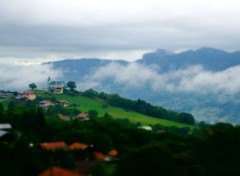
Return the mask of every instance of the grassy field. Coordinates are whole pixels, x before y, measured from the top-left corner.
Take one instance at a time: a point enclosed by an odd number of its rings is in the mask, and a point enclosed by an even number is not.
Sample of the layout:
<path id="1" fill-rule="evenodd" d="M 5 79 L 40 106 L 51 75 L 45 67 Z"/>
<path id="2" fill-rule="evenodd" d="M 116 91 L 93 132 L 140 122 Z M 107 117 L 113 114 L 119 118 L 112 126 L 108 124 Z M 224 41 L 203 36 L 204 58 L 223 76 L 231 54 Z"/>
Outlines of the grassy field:
<path id="1" fill-rule="evenodd" d="M 11 100 L 12 99 L 8 99 L 0 98 L 0 102 L 4 107 L 5 108 L 6 108 Z"/>
<path id="2" fill-rule="evenodd" d="M 124 119 L 128 119 L 132 122 L 139 122 L 143 125 L 149 125 L 160 124 L 165 126 L 186 127 L 193 128 L 193 126 L 188 125 L 174 122 L 172 121 L 162 119 L 158 119 L 132 111 L 127 111 L 123 109 L 111 106 L 106 104 L 103 100 L 99 99 L 92 99 L 78 95 L 79 96 L 71 96 L 64 94 L 54 94 L 56 95 L 50 94 L 46 94 L 42 93 L 44 94 L 39 94 L 40 96 L 48 98 L 54 97 L 58 100 L 65 100 L 69 102 L 69 104 L 73 104 L 73 103 L 77 104 L 77 108 L 83 112 L 87 112 L 90 110 L 94 110 L 98 111 L 99 115 L 99 116 L 103 116 L 106 112 L 107 113 L 113 116 L 113 118 Z"/>

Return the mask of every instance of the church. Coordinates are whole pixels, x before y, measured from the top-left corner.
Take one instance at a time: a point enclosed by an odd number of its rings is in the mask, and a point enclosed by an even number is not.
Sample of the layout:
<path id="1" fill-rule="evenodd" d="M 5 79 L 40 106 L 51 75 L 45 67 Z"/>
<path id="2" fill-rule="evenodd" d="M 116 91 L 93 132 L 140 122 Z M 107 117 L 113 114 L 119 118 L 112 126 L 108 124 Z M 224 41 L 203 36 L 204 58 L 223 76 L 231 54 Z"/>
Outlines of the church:
<path id="1" fill-rule="evenodd" d="M 55 94 L 62 94 L 64 90 L 65 83 L 64 81 L 52 80 L 51 79 L 49 76 L 47 83 L 48 87 L 48 91 Z"/>

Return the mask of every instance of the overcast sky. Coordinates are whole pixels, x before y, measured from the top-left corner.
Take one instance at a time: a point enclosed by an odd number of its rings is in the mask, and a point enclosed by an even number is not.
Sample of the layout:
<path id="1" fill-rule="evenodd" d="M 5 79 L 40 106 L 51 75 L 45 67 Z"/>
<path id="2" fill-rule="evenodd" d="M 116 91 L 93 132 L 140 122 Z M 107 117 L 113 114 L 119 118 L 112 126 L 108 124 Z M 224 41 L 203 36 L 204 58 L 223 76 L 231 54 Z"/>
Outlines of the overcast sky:
<path id="1" fill-rule="evenodd" d="M 178 51 L 189 49 L 196 49 L 202 47 L 213 47 L 231 51 L 240 49 L 240 0 L 144 0 L 67 0 L 0 0 L 0 54 L 1 62 L 16 62 L 16 58 L 22 61 L 26 61 L 30 59 L 34 59 L 33 63 L 55 59 L 70 58 L 93 57 L 133 60 L 140 58 L 143 53 L 160 48 L 169 50 Z"/>

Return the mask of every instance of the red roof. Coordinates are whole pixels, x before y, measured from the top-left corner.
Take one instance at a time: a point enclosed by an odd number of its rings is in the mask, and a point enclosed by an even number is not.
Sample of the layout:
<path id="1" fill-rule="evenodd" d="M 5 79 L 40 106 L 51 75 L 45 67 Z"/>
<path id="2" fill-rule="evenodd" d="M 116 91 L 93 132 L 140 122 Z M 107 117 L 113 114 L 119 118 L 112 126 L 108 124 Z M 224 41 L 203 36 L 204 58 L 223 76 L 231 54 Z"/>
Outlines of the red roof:
<path id="1" fill-rule="evenodd" d="M 67 146 L 65 142 L 50 142 L 48 143 L 41 143 L 40 145 L 42 149 L 49 150 L 55 150 L 62 149 L 62 150 L 67 148 Z"/>
<path id="2" fill-rule="evenodd" d="M 96 160 L 101 161 L 105 160 L 106 157 L 103 153 L 99 152 L 93 152 L 93 156 L 94 156 Z"/>
<path id="3" fill-rule="evenodd" d="M 118 155 L 118 151 L 116 149 L 112 149 L 112 150 L 108 152 L 108 155 L 113 156 L 117 156 Z"/>
<path id="4" fill-rule="evenodd" d="M 76 117 L 81 118 L 88 118 L 89 116 L 89 114 L 87 113 L 81 113 Z"/>
<path id="5" fill-rule="evenodd" d="M 68 170 L 55 166 L 52 167 L 44 171 L 37 176 L 85 176 L 85 174 L 82 174 L 78 173 Z"/>
<path id="6" fill-rule="evenodd" d="M 89 147 L 88 146 L 87 144 L 84 144 L 76 142 L 74 143 L 71 145 L 70 145 L 68 149 L 71 150 L 84 150 Z"/>

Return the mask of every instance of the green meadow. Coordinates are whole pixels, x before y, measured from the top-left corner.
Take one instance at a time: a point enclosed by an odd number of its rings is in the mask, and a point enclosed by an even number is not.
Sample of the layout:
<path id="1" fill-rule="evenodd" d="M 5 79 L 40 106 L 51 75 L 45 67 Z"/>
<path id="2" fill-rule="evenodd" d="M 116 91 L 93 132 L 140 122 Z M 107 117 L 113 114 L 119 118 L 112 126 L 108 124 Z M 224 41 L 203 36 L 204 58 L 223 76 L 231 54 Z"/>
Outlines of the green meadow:
<path id="1" fill-rule="evenodd" d="M 110 114 L 113 118 L 122 119 L 128 119 L 132 122 L 136 123 L 139 122 L 143 125 L 153 125 L 158 124 L 166 126 L 173 126 L 183 128 L 181 127 L 186 127 L 193 128 L 193 126 L 179 123 L 167 120 L 155 118 L 146 115 L 133 111 L 127 111 L 121 108 L 111 106 L 107 104 L 104 100 L 100 99 L 93 99 L 85 97 L 80 95 L 72 96 L 65 94 L 41 94 L 40 96 L 47 98 L 51 98 L 54 97 L 58 100 L 64 100 L 68 101 L 70 105 L 75 104 L 77 109 L 81 110 L 81 112 L 87 112 L 90 110 L 95 110 L 97 111 L 99 116 L 102 117 L 106 113 Z"/>
<path id="2" fill-rule="evenodd" d="M 11 100 L 12 99 L 5 99 L 0 97 L 0 103 L 6 108 Z"/>

